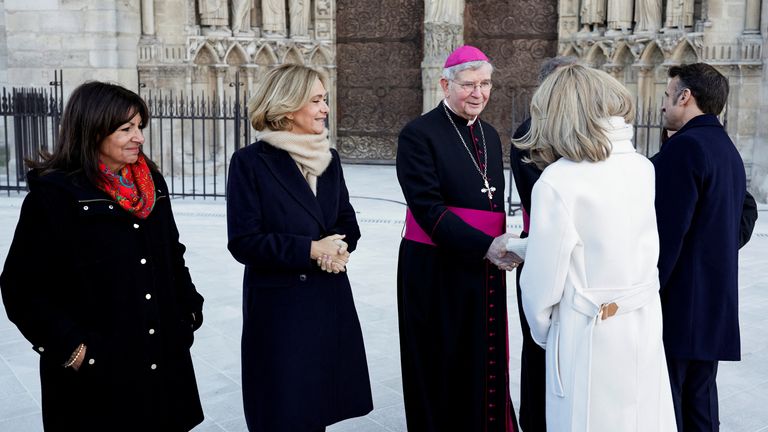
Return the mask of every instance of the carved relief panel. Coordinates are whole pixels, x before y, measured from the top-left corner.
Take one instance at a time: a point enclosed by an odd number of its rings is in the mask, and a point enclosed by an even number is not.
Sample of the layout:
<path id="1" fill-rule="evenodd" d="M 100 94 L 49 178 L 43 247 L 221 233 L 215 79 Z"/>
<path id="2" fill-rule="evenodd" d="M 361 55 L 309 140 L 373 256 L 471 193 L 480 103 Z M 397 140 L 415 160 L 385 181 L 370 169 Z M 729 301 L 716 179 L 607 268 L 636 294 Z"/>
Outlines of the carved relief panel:
<path id="1" fill-rule="evenodd" d="M 336 0 L 337 60 L 337 109 L 338 113 L 337 148 L 344 159 L 350 161 L 394 161 L 398 133 L 407 122 L 421 114 L 422 102 L 421 63 L 423 56 L 422 24 L 424 20 L 424 6 L 421 0 Z"/>
<path id="2" fill-rule="evenodd" d="M 515 130 L 528 116 L 528 105 L 533 92 L 537 86 L 537 76 L 539 67 L 542 61 L 557 54 L 558 9 L 558 0 L 467 0 L 465 14 L 465 43 L 476 46 L 488 55 L 495 68 L 493 76 L 494 87 L 488 104 L 482 116 L 487 121 L 497 128 L 502 139 L 505 155 L 509 150 L 509 138 Z"/>

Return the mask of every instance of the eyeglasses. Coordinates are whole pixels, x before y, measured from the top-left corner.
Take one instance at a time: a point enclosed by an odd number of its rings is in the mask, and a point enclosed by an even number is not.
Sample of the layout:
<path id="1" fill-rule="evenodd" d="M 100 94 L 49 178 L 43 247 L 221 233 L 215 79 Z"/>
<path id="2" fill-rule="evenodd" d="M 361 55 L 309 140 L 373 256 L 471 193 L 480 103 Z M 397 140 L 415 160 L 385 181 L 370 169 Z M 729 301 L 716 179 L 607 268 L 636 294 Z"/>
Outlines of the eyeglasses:
<path id="1" fill-rule="evenodd" d="M 482 81 L 478 83 L 468 82 L 462 82 L 451 80 L 453 82 L 457 84 L 465 93 L 469 93 L 474 92 L 475 88 L 479 88 L 481 92 L 487 92 L 491 90 L 493 86 L 492 82 L 490 80 Z"/>

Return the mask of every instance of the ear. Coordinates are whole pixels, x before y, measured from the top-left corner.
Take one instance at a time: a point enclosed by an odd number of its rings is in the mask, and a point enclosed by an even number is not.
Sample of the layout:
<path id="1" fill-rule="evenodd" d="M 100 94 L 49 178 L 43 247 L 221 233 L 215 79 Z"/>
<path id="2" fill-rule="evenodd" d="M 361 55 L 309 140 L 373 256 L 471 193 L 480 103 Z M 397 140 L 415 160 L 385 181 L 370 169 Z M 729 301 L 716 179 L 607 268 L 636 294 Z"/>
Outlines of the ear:
<path id="1" fill-rule="evenodd" d="M 678 99 L 678 104 L 682 106 L 686 106 L 692 103 L 695 104 L 695 99 L 694 99 L 690 90 L 690 89 L 685 88 L 682 92 Z"/>
<path id="2" fill-rule="evenodd" d="M 446 78 L 442 77 L 440 79 L 440 85 L 444 93 L 444 95 L 447 99 L 449 93 L 448 92 L 449 81 Z"/>

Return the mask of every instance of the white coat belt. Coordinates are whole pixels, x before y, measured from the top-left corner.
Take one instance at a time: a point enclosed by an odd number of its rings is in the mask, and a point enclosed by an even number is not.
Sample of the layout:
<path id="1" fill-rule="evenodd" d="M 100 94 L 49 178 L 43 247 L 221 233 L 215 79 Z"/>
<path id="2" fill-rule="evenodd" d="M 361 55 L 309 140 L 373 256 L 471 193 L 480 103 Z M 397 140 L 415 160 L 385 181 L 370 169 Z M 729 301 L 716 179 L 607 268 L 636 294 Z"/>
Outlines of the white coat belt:
<path id="1" fill-rule="evenodd" d="M 591 322 L 586 330 L 588 360 L 587 369 L 588 373 L 587 382 L 587 407 L 590 403 L 591 387 L 591 377 L 593 348 L 592 343 L 595 326 L 601 321 L 629 313 L 642 308 L 658 297 L 659 284 L 657 280 L 647 283 L 633 286 L 626 290 L 617 291 L 620 295 L 608 302 L 598 305 L 578 289 L 574 289 L 571 306 L 574 310 L 590 318 Z M 586 414 L 586 421 L 585 430 L 589 430 L 589 413 Z M 558 396 L 564 397 L 564 393 Z"/>

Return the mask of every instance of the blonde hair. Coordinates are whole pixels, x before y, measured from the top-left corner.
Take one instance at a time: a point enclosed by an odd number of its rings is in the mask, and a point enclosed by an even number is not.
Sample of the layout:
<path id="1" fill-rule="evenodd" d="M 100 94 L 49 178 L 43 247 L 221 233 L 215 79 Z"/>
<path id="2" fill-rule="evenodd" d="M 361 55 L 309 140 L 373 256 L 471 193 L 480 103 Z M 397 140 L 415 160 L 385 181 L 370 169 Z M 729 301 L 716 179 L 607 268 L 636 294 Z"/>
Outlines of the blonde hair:
<path id="1" fill-rule="evenodd" d="M 634 121 L 635 110 L 631 94 L 620 82 L 603 71 L 576 64 L 559 66 L 544 80 L 533 96 L 530 109 L 531 117 L 531 126 L 527 135 L 513 142 L 518 148 L 529 151 L 529 161 L 534 163 L 541 169 L 562 157 L 574 161 L 603 161 L 611 154 L 612 146 L 605 132 L 605 122 L 608 117 L 616 116 L 623 117 L 628 124 Z"/>
<path id="2" fill-rule="evenodd" d="M 255 130 L 262 131 L 268 128 L 275 131 L 291 130 L 291 122 L 286 116 L 299 110 L 312 98 L 311 91 L 316 79 L 320 80 L 327 90 L 327 81 L 324 75 L 319 71 L 307 66 L 292 64 L 284 64 L 268 72 L 257 87 L 255 93 L 247 103 L 248 114 L 251 124 Z"/>

